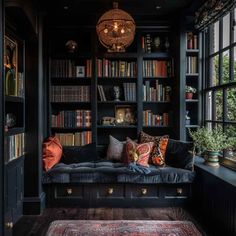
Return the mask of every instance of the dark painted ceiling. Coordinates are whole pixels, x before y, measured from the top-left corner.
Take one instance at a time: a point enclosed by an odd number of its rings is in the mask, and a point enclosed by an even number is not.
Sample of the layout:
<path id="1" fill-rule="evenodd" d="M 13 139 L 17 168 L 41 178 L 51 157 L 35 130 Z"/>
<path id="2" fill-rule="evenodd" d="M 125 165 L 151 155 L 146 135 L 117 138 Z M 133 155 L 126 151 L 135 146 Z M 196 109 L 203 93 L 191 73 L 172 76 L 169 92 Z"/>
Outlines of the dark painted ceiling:
<path id="1" fill-rule="evenodd" d="M 144 21 L 157 20 L 163 19 L 167 20 L 170 18 L 177 17 L 183 12 L 191 12 L 188 14 L 193 14 L 194 10 L 204 1 L 202 0 L 138 0 L 118 0 L 119 8 L 123 9 L 129 13 L 134 17 L 135 21 Z M 113 1 L 109 0 L 40 0 L 39 3 L 42 9 L 47 12 L 47 13 L 50 18 L 61 19 L 68 20 L 68 18 L 76 20 L 81 19 L 86 20 L 91 23 L 96 22 L 101 15 L 106 11 L 112 8 Z"/>

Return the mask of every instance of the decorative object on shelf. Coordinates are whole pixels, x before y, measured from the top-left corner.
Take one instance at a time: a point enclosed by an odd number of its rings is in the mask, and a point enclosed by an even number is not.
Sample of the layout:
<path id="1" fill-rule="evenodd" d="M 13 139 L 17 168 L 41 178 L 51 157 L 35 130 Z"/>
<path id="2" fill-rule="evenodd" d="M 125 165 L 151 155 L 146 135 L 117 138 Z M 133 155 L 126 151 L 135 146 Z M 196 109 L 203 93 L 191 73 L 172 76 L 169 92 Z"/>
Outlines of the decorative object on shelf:
<path id="1" fill-rule="evenodd" d="M 186 109 L 185 122 L 186 120 L 186 125 L 190 125 L 191 121 L 191 119 L 189 115 L 189 111 L 187 110 Z"/>
<path id="2" fill-rule="evenodd" d="M 190 135 L 193 140 L 195 148 L 197 148 L 202 152 L 200 153 L 204 153 L 205 163 L 205 164 L 210 166 L 217 167 L 219 166 L 219 152 L 222 151 L 227 148 L 231 145 L 228 139 L 226 134 L 224 133 L 223 132 L 221 128 L 217 128 L 209 129 L 205 127 L 202 127 L 195 131 L 191 131 L 189 128 L 189 133 Z"/>
<path id="3" fill-rule="evenodd" d="M 76 66 L 76 77 L 85 77 L 85 67 L 83 66 Z"/>
<path id="4" fill-rule="evenodd" d="M 228 0 L 208 0 L 201 6 L 195 14 L 195 27 L 198 29 L 202 29 L 208 25 L 209 24 L 216 20 L 219 16 L 225 14 L 223 13 L 229 11 L 235 2 L 236 1 Z"/>
<path id="5" fill-rule="evenodd" d="M 169 38 L 167 37 L 165 37 L 165 43 L 164 44 L 166 53 L 167 52 L 169 52 L 170 45 L 169 40 Z"/>
<path id="6" fill-rule="evenodd" d="M 161 40 L 159 36 L 156 36 L 153 41 L 153 44 L 155 51 L 160 51 L 161 49 Z"/>
<path id="7" fill-rule="evenodd" d="M 6 127 L 7 129 L 10 128 L 14 127 L 16 124 L 16 116 L 12 113 L 7 113 L 6 116 Z"/>
<path id="8" fill-rule="evenodd" d="M 121 125 L 119 124 L 126 125 L 131 125 L 135 123 L 135 119 L 134 112 L 133 108 L 129 105 L 119 105 L 115 107 L 115 112 L 116 124 Z"/>
<path id="9" fill-rule="evenodd" d="M 121 91 L 119 86 L 114 86 L 113 89 L 114 101 L 120 101 Z"/>
<path id="10" fill-rule="evenodd" d="M 104 125 L 115 125 L 116 123 L 116 118 L 114 117 L 110 117 L 106 116 L 108 117 L 102 117 L 101 124 Z"/>
<path id="11" fill-rule="evenodd" d="M 106 12 L 102 15 L 98 21 L 96 28 L 97 33 L 99 40 L 104 47 L 108 48 L 108 52 L 124 52 L 127 47 L 133 42 L 135 33 L 135 23 L 133 18 L 126 12 L 120 9 L 118 9 L 118 3 L 114 1 L 113 5 L 113 9 Z"/>
<path id="12" fill-rule="evenodd" d="M 78 48 L 78 44 L 73 40 L 68 40 L 65 45 L 66 49 L 68 53 L 75 53 L 76 52 Z"/>
<path id="13" fill-rule="evenodd" d="M 5 95 L 13 96 L 17 96 L 17 85 L 18 65 L 18 46 L 16 41 L 6 36 L 4 38 L 4 60 L 5 80 Z"/>
<path id="14" fill-rule="evenodd" d="M 188 99 L 192 99 L 193 98 L 193 94 L 197 92 L 196 88 L 186 85 L 185 90 L 185 98 Z"/>

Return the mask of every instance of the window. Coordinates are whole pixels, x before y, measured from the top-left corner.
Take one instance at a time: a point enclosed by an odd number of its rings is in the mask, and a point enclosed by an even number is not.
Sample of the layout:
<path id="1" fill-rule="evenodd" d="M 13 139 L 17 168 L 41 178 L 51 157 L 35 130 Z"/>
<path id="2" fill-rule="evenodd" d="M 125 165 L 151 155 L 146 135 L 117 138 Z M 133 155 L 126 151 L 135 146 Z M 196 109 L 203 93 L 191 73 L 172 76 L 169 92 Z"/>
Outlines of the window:
<path id="1" fill-rule="evenodd" d="M 222 128 L 227 135 L 236 139 L 236 8 L 231 11 L 206 28 L 203 39 L 204 40 L 203 45 L 206 45 L 204 52 L 205 64 L 205 79 L 203 91 L 203 95 L 205 109 L 204 116 L 205 125 L 210 129 L 217 126 Z M 236 167 L 236 150 L 232 150 L 228 151 L 225 151 L 223 157 L 224 161 L 222 162 L 231 167 Z"/>

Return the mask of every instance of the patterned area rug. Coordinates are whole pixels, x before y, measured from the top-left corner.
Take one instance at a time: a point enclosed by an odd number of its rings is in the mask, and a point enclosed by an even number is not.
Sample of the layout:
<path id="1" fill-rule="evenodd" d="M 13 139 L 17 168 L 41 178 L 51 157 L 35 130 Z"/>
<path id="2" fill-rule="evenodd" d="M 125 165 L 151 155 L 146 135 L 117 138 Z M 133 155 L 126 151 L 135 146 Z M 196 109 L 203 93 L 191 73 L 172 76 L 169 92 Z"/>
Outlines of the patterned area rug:
<path id="1" fill-rule="evenodd" d="M 162 221 L 150 220 L 146 221 L 136 220 L 115 220 L 111 221 L 81 220 L 59 220 L 51 223 L 46 235 L 47 236 L 127 236 L 125 235 L 134 236 L 200 236 L 202 235 L 196 228 L 192 222 L 188 221 Z"/>

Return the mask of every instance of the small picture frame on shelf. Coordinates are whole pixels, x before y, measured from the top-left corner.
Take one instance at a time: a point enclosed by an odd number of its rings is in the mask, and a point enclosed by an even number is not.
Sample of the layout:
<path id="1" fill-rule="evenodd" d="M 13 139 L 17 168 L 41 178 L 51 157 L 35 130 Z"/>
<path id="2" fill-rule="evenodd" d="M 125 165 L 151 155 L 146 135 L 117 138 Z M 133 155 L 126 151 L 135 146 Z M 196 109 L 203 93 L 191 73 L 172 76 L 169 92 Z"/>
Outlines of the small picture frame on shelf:
<path id="1" fill-rule="evenodd" d="M 5 94 L 9 96 L 17 96 L 17 84 L 18 66 L 18 46 L 17 41 L 6 36 L 4 38 L 4 60 L 5 80 Z"/>
<path id="2" fill-rule="evenodd" d="M 134 109 L 129 105 L 119 105 L 115 106 L 115 114 L 116 124 L 119 125 L 131 125 L 135 124 L 135 120 Z"/>
<path id="3" fill-rule="evenodd" d="M 76 66 L 76 77 L 85 77 L 85 66 Z"/>

